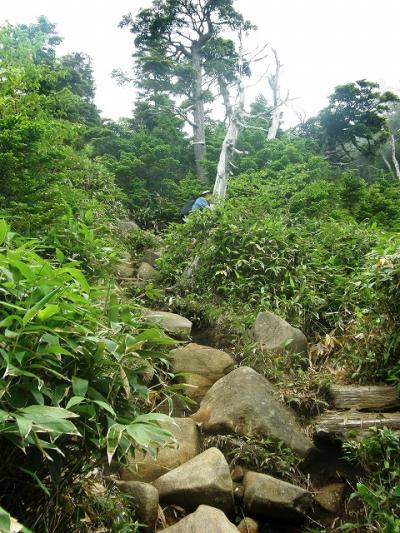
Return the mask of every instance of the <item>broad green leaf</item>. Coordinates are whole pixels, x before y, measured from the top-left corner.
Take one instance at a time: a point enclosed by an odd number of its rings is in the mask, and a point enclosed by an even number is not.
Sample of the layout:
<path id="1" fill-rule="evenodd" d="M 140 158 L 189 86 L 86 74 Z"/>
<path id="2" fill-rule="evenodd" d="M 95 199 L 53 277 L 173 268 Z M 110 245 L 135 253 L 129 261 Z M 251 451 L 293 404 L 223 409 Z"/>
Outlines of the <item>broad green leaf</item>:
<path id="1" fill-rule="evenodd" d="M 9 228 L 5 220 L 4 219 L 0 219 L 0 245 L 3 244 L 7 236 L 7 234 L 9 230 Z"/>
<path id="2" fill-rule="evenodd" d="M 85 402 L 85 398 L 81 396 L 73 396 L 68 402 L 66 406 L 66 409 L 70 409 L 70 408 L 83 402 L 84 400 Z"/>
<path id="3" fill-rule="evenodd" d="M 62 264 L 63 263 L 65 259 L 65 255 L 64 254 L 60 249 L 56 248 L 55 253 L 56 257 L 60 264 Z"/>
<path id="4" fill-rule="evenodd" d="M 45 296 L 31 308 L 26 312 L 22 320 L 23 325 L 26 325 L 44 306 L 60 291 L 62 287 L 57 287 L 50 292 L 50 293 Z"/>
<path id="5" fill-rule="evenodd" d="M 14 415 L 20 434 L 22 438 L 26 438 L 29 434 L 32 428 L 32 424 L 33 424 L 32 420 L 26 418 L 22 416 Z"/>
<path id="6" fill-rule="evenodd" d="M 43 420 L 58 419 L 63 419 L 74 418 L 78 416 L 77 414 L 60 407 L 46 406 L 36 405 L 32 405 L 19 410 L 19 414 L 20 413 L 27 418 L 29 418 L 36 423 L 38 423 Z"/>
<path id="7" fill-rule="evenodd" d="M 109 464 L 111 464 L 112 459 L 119 444 L 121 439 L 122 435 L 126 428 L 126 426 L 119 424 L 113 424 L 109 429 L 106 436 L 107 448 L 107 455 Z"/>
<path id="8" fill-rule="evenodd" d="M 61 419 L 59 420 L 53 419 L 49 420 L 40 420 L 34 423 L 34 430 L 37 432 L 42 432 L 53 433 L 58 435 L 65 434 L 80 436 L 79 432 L 75 425 L 69 420 Z"/>
<path id="9" fill-rule="evenodd" d="M 57 270 L 58 273 L 62 273 L 65 272 L 69 274 L 74 280 L 78 282 L 82 289 L 88 293 L 90 292 L 90 287 L 84 275 L 81 271 L 76 268 L 72 267 L 64 267 Z"/>
<path id="10" fill-rule="evenodd" d="M 11 418 L 11 414 L 8 412 L 4 410 L 0 409 L 0 423 L 1 423 L 10 419 Z"/>
<path id="11" fill-rule="evenodd" d="M 11 517 L 9 513 L 2 507 L 0 507 L 0 531 L 5 532 L 6 532 L 10 531 L 11 523 Z"/>
<path id="12" fill-rule="evenodd" d="M 98 405 L 108 412 L 114 416 L 116 416 L 116 414 L 114 410 L 111 405 L 103 401 L 97 400 L 93 400 L 93 404 L 94 403 Z"/>
<path id="13" fill-rule="evenodd" d="M 77 376 L 73 376 L 72 379 L 72 385 L 73 391 L 76 396 L 80 396 L 85 397 L 87 392 L 89 383 L 87 379 L 83 379 Z"/>
<path id="14" fill-rule="evenodd" d="M 39 319 L 43 321 L 47 319 L 60 312 L 60 306 L 56 304 L 48 304 L 45 308 L 40 310 L 38 314 Z"/>
<path id="15" fill-rule="evenodd" d="M 148 422 L 155 422 L 153 421 L 160 422 L 173 422 L 173 419 L 167 415 L 160 413 L 150 413 L 146 414 L 140 415 L 135 418 L 134 423 L 139 422 L 147 423 Z"/>

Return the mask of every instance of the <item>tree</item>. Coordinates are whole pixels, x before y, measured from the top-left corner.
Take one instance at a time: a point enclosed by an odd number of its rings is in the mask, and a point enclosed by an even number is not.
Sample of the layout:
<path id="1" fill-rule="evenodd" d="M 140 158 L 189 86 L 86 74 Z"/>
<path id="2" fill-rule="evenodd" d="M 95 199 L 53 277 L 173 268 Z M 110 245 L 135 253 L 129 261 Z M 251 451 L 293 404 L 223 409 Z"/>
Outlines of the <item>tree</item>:
<path id="1" fill-rule="evenodd" d="M 206 153 L 206 141 L 205 137 L 206 123 L 206 103 L 213 99 L 211 91 L 218 87 L 222 96 L 226 93 L 226 87 L 235 77 L 236 54 L 233 41 L 221 37 L 224 31 L 236 31 L 240 29 L 250 29 L 251 25 L 233 8 L 233 0 L 154 0 L 152 9 L 142 9 L 134 20 L 130 14 L 123 18 L 121 25 L 130 27 L 131 31 L 135 36 L 136 56 L 136 65 L 140 80 L 138 84 L 145 92 L 160 92 L 184 98 L 179 111 L 193 128 L 193 143 L 197 178 L 203 182 L 207 181 L 203 163 Z"/>
<path id="2" fill-rule="evenodd" d="M 329 99 L 329 106 L 323 109 L 316 118 L 311 119 L 301 128 L 304 135 L 311 135 L 319 140 L 322 149 L 334 163 L 347 162 L 352 161 L 352 152 L 356 151 L 370 159 L 374 157 L 378 149 L 386 140 L 388 136 L 388 129 L 385 114 L 389 109 L 391 103 L 397 101 L 399 97 L 388 91 L 381 94 L 378 83 L 369 82 L 365 79 L 337 87 Z"/>

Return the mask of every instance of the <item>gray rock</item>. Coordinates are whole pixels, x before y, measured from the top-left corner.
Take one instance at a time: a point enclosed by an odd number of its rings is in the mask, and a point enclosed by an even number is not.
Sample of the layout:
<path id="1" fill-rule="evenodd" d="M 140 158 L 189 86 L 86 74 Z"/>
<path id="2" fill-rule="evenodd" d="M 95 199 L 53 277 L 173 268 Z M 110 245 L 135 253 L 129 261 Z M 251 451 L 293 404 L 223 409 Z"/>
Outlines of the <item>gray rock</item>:
<path id="1" fill-rule="evenodd" d="M 248 517 L 244 517 L 241 521 L 238 526 L 238 531 L 241 533 L 259 533 L 260 529 L 259 528 L 259 524 L 253 519 Z"/>
<path id="2" fill-rule="evenodd" d="M 120 476 L 124 481 L 137 480 L 148 482 L 152 481 L 188 461 L 200 453 L 200 439 L 199 432 L 195 423 L 189 418 L 176 418 L 171 422 L 164 422 L 160 423 L 161 426 L 171 432 L 178 443 L 178 447 L 164 447 L 160 449 L 155 460 L 149 455 L 136 450 L 135 457 L 127 467 L 120 468 Z"/>
<path id="3" fill-rule="evenodd" d="M 117 274 L 118 278 L 123 279 L 132 279 L 134 276 L 134 269 L 130 263 L 124 262 L 120 262 L 117 266 Z"/>
<path id="4" fill-rule="evenodd" d="M 141 282 L 145 283 L 151 280 L 155 275 L 155 270 L 150 264 L 143 262 L 140 266 L 137 273 L 137 280 Z"/>
<path id="5" fill-rule="evenodd" d="M 118 221 L 118 228 L 124 237 L 125 236 L 129 236 L 131 233 L 140 229 L 138 225 L 132 220 L 127 219 L 123 219 Z"/>
<path id="6" fill-rule="evenodd" d="M 146 249 L 143 256 L 142 261 L 147 263 L 156 268 L 156 264 L 157 260 L 161 257 L 161 252 L 157 250 L 151 249 Z"/>
<path id="7" fill-rule="evenodd" d="M 200 409 L 191 417 L 202 426 L 205 432 L 215 434 L 238 434 L 244 436 L 274 437 L 282 441 L 299 455 L 305 458 L 314 448 L 313 443 L 305 434 L 297 421 L 293 412 L 277 399 L 277 393 L 272 384 L 254 370 L 248 367 L 241 367 L 234 370 L 214 384 L 201 401 Z"/>
<path id="8" fill-rule="evenodd" d="M 170 352 L 169 357 L 172 361 L 172 369 L 174 373 L 185 373 L 186 375 L 179 378 L 179 381 L 189 385 L 185 390 L 185 394 L 189 397 L 196 401 L 200 401 L 212 385 L 222 377 L 231 371 L 234 366 L 234 362 L 231 356 L 223 351 L 193 343 L 187 344 L 187 346 L 175 349 Z"/>
<path id="9" fill-rule="evenodd" d="M 228 464 L 222 453 L 216 448 L 210 448 L 172 471 L 162 476 L 153 482 L 159 493 L 160 501 L 169 504 L 177 504 L 189 510 L 195 510 L 200 504 L 211 505 L 229 513 L 233 510 L 233 487 Z"/>
<path id="10" fill-rule="evenodd" d="M 255 472 L 247 472 L 244 478 L 244 496 L 243 503 L 245 511 L 251 515 L 263 517 L 279 519 L 283 521 L 292 521 L 296 522 L 304 519 L 307 512 L 310 508 L 312 504 L 312 495 L 307 491 L 299 487 L 264 474 L 260 474 Z"/>
<path id="11" fill-rule="evenodd" d="M 157 489 L 150 484 L 137 481 L 131 481 L 127 482 L 115 481 L 115 484 L 121 492 L 129 495 L 129 502 L 135 512 L 135 516 L 139 521 L 147 526 L 142 531 L 146 533 L 150 533 L 154 532 L 158 516 L 159 495 Z"/>
<path id="12" fill-rule="evenodd" d="M 292 353 L 307 354 L 308 345 L 306 336 L 298 329 L 293 327 L 287 322 L 278 316 L 271 312 L 260 312 L 253 327 L 253 335 L 261 350 L 277 354 Z"/>
<path id="13" fill-rule="evenodd" d="M 156 323 L 161 328 L 167 332 L 171 334 L 180 338 L 186 338 L 190 336 L 192 326 L 192 322 L 187 319 L 186 318 L 174 313 L 162 311 L 154 311 L 150 310 L 145 313 L 145 318 L 150 322 Z"/>
<path id="14" fill-rule="evenodd" d="M 167 528 L 158 533 L 237 533 L 238 529 L 230 522 L 221 510 L 205 505 L 200 505 L 194 513 L 188 515 L 176 524 Z"/>

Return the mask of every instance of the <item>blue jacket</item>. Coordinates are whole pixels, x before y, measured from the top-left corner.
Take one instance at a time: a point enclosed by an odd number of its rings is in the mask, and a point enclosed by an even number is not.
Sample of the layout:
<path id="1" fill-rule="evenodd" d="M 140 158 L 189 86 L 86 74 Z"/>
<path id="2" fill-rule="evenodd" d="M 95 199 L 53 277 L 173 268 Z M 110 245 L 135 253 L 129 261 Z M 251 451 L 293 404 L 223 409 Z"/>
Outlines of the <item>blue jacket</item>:
<path id="1" fill-rule="evenodd" d="M 207 200 L 203 197 L 200 197 L 196 199 L 192 206 L 191 211 L 196 211 L 194 210 L 205 208 L 209 208 L 210 206 Z"/>

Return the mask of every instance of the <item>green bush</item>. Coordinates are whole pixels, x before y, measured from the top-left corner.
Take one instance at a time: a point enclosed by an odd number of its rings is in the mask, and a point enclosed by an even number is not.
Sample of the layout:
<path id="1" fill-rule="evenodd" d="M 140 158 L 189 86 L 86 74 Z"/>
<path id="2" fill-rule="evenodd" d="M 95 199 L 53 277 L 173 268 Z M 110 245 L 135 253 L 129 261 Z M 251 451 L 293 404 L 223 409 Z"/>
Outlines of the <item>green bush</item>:
<path id="1" fill-rule="evenodd" d="M 376 431 L 372 436 L 365 438 L 359 442 L 355 442 L 346 445 L 346 458 L 363 469 L 364 475 L 364 481 L 357 483 L 356 491 L 351 495 L 351 499 L 355 499 L 362 504 L 363 508 L 355 516 L 357 522 L 344 524 L 340 529 L 346 531 L 381 531 L 385 533 L 399 533 L 400 527 L 400 432 L 385 428 Z"/>
<path id="2" fill-rule="evenodd" d="M 248 210 L 234 200 L 226 202 L 223 208 L 191 215 L 188 222 L 182 225 L 173 225 L 166 236 L 166 251 L 159 263 L 162 278 L 169 284 L 178 283 L 197 255 L 200 261 L 192 274 L 191 293 L 210 303 L 217 301 L 228 303 L 234 310 L 241 311 L 248 306 L 255 312 L 268 309 L 285 318 L 294 325 L 302 327 L 306 333 L 320 332 L 342 324 L 352 316 L 357 291 L 350 292 L 348 288 L 355 271 L 363 266 L 366 255 L 379 240 L 378 232 L 353 222 L 341 223 L 333 221 L 310 221 L 306 224 L 294 221 L 283 215 L 270 215 Z"/>
<path id="3" fill-rule="evenodd" d="M 149 390 L 142 379 L 155 367 L 154 387 L 164 368 L 163 348 L 174 342 L 157 329 L 146 329 L 140 326 L 140 309 L 121 303 L 115 293 L 92 288 L 74 262 L 45 260 L 39 255 L 41 244 L 34 240 L 24 240 L 9 232 L 5 221 L 0 221 L 0 364 L 2 377 L 0 381 L 0 444 L 4 458 L 0 470 L 3 486 L 0 503 L 22 522 L 35 529 L 55 531 L 52 514 L 63 493 L 82 473 L 105 460 L 107 454 L 110 462 L 115 453 L 119 458 L 139 446 L 152 454 L 168 435 L 157 423 L 166 417 L 156 413 L 142 414 Z M 56 518 L 67 523 L 74 518 L 70 515 Z"/>

